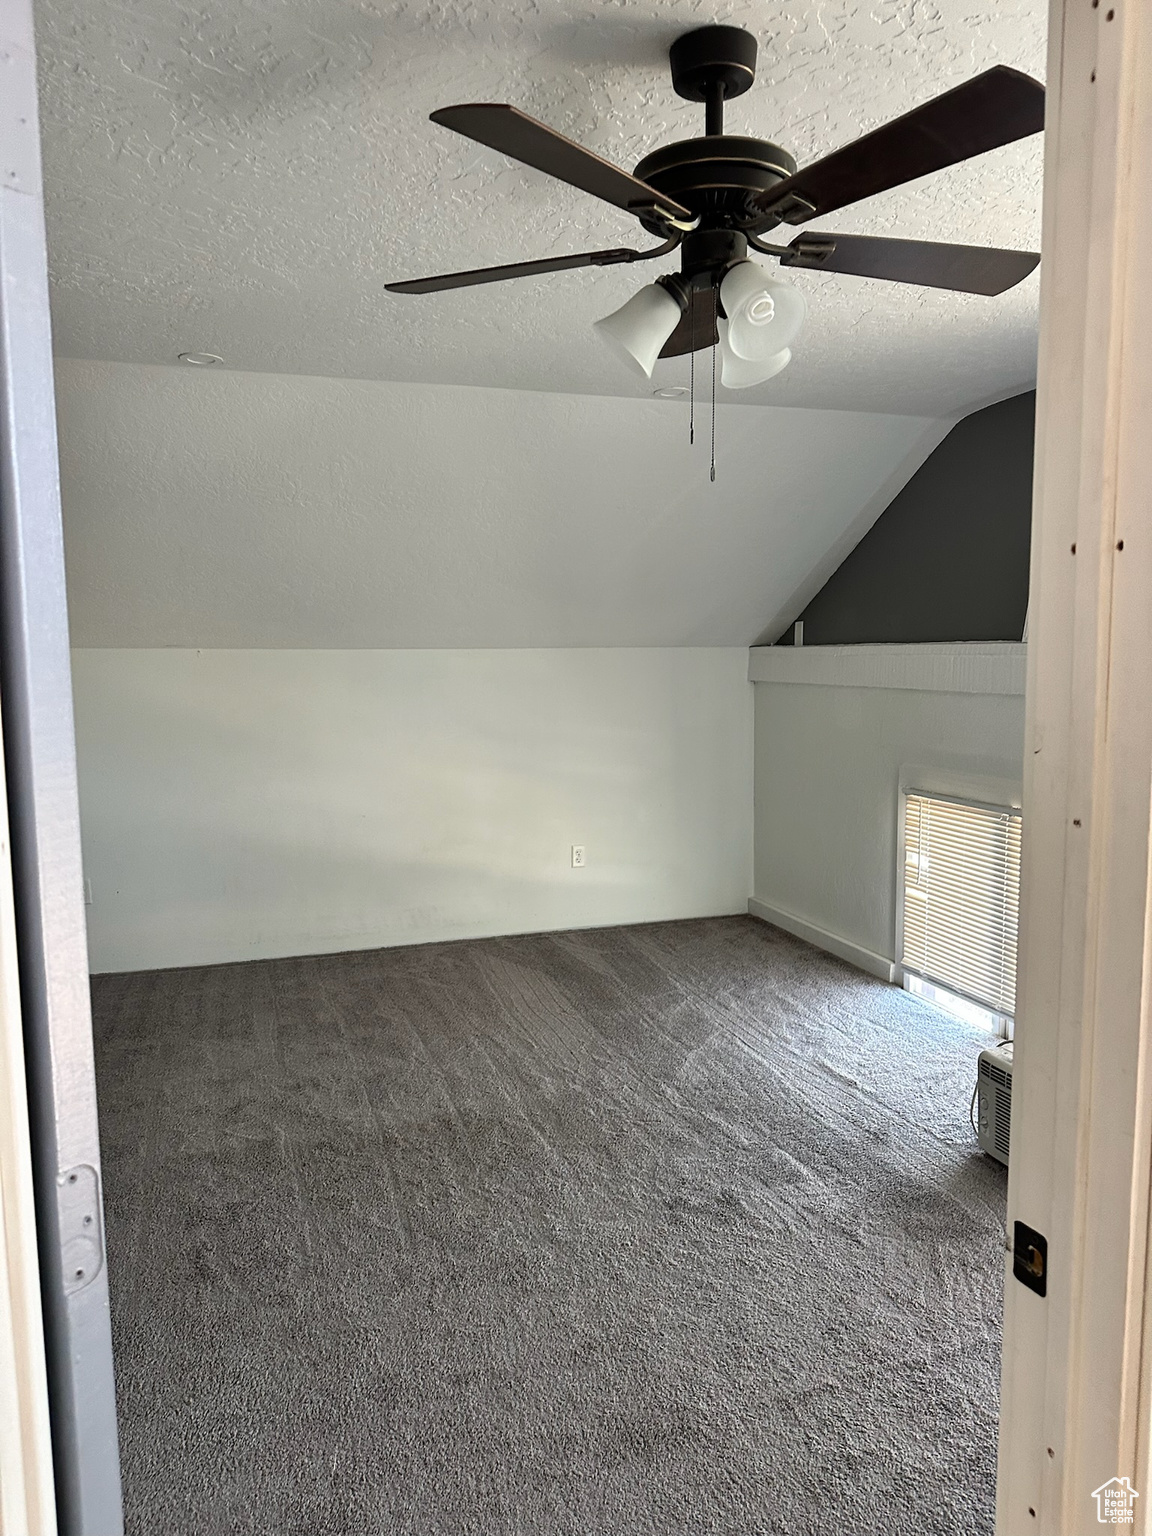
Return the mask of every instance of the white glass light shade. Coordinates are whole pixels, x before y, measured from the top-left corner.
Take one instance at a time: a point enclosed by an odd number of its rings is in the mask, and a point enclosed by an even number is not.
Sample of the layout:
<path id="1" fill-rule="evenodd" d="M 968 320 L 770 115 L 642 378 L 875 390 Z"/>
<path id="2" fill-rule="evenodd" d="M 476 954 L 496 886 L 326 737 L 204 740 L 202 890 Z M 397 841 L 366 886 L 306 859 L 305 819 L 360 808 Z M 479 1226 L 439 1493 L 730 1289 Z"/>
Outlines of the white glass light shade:
<path id="1" fill-rule="evenodd" d="M 741 261 L 731 268 L 720 283 L 720 299 L 728 319 L 728 341 L 734 356 L 751 361 L 765 361 L 789 347 L 800 331 L 806 318 L 807 309 L 803 294 L 791 285 L 769 276 L 762 267 L 750 261 Z"/>
<path id="2" fill-rule="evenodd" d="M 595 323 L 595 328 L 606 342 L 633 368 L 638 368 L 649 380 L 660 351 L 680 321 L 682 312 L 679 304 L 663 285 L 654 283 L 643 288 L 616 311 Z"/>
<path id="3" fill-rule="evenodd" d="M 791 360 L 791 352 L 787 347 L 767 359 L 754 361 L 738 357 L 732 352 L 728 338 L 728 330 L 721 321 L 721 383 L 727 389 L 733 390 L 747 388 L 764 382 L 781 372 Z"/>

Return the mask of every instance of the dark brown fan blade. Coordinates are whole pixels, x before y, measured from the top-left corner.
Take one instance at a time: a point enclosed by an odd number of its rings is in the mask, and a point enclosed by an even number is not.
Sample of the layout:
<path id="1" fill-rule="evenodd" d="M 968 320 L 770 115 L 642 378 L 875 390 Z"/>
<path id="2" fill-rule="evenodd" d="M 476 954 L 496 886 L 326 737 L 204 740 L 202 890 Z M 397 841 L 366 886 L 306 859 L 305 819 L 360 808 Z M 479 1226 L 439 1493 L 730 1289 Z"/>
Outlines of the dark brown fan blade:
<path id="1" fill-rule="evenodd" d="M 387 291 L 399 293 L 431 293 L 457 288 L 597 265 L 608 265 L 635 261 L 649 254 L 621 248 L 484 268 L 386 284 Z"/>
<path id="2" fill-rule="evenodd" d="M 682 355 L 718 344 L 719 339 L 716 321 L 716 312 L 714 292 L 697 293 L 695 303 L 686 310 L 677 326 L 659 353 L 660 358 Z"/>
<path id="3" fill-rule="evenodd" d="M 876 237 L 813 232 L 797 237 L 780 260 L 782 266 L 822 270 L 985 295 L 998 295 L 1021 281 L 1033 271 L 1040 259 L 1039 254 L 999 249 Z"/>
<path id="4" fill-rule="evenodd" d="M 799 224 L 1042 130 L 1044 122 L 1044 88 L 1029 76 L 1004 66 L 997 66 L 818 161 L 758 195 L 758 206 L 786 223 Z"/>
<path id="5" fill-rule="evenodd" d="M 694 216 L 689 210 L 628 173 L 510 105 L 485 103 L 450 106 L 431 113 L 431 120 L 631 213 L 654 211 L 672 220 L 692 222 Z"/>

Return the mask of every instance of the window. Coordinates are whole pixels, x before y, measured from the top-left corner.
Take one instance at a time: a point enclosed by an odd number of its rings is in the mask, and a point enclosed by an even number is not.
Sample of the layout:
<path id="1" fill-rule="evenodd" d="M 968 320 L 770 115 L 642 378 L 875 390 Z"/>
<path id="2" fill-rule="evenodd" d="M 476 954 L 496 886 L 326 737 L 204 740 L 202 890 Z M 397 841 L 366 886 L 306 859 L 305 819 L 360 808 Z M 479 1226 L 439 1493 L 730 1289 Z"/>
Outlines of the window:
<path id="1" fill-rule="evenodd" d="M 946 988 L 1007 1018 L 1014 1016 L 1020 867 L 1021 819 L 1019 810 L 927 796 L 909 791 L 904 800 L 903 929 L 900 964 L 910 974 Z"/>

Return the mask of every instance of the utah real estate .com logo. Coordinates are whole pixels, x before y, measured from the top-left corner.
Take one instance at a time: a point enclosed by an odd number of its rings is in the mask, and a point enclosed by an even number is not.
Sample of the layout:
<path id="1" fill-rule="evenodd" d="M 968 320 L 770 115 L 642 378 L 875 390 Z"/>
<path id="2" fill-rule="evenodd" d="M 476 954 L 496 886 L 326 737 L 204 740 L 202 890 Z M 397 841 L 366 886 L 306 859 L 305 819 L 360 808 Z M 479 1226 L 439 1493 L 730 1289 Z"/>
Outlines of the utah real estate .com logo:
<path id="1" fill-rule="evenodd" d="M 1101 1486 L 1090 1496 L 1096 1500 L 1098 1522 L 1102 1524 L 1129 1525 L 1134 1524 L 1133 1501 L 1140 1496 L 1127 1477 L 1116 1476 Z"/>

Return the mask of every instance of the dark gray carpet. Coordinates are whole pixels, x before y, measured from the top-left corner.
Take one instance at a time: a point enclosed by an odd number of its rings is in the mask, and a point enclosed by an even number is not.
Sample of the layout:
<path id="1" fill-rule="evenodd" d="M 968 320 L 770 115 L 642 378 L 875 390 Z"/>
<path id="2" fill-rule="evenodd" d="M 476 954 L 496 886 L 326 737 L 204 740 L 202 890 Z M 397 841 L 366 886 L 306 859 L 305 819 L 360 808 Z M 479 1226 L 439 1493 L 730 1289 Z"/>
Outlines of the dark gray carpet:
<path id="1" fill-rule="evenodd" d="M 1005 1174 L 975 1150 L 967 1118 L 977 1050 L 989 1037 L 748 917 L 95 978 L 94 997 L 128 1529 L 151 1536 L 407 1536 L 579 1536 L 992 1532 Z"/>

